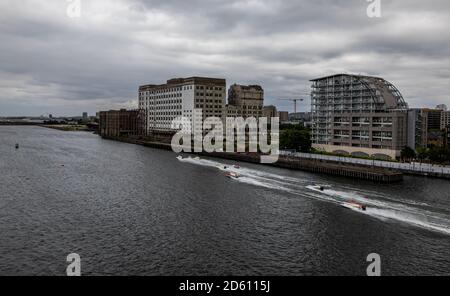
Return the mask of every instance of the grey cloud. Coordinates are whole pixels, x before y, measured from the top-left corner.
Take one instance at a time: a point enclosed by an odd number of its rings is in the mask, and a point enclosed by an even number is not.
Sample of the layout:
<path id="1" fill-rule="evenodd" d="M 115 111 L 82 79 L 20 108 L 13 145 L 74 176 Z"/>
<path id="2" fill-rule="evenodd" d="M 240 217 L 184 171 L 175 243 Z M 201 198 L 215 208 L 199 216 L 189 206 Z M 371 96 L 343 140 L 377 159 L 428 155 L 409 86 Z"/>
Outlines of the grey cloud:
<path id="1" fill-rule="evenodd" d="M 277 98 L 303 96 L 309 89 L 311 78 L 337 72 L 361 73 L 383 76 L 397 85 L 411 105 L 432 107 L 439 103 L 449 103 L 450 51 L 449 24 L 450 3 L 446 0 L 421 1 L 417 0 L 382 0 L 383 19 L 369 19 L 366 15 L 367 2 L 363 0 L 317 0 L 313 1 L 261 0 L 189 0 L 113 0 L 83 0 L 83 15 L 81 19 L 70 19 L 65 14 L 66 2 L 58 0 L 41 2 L 4 0 L 0 5 L 0 115 L 54 113 L 67 114 L 84 111 L 94 112 L 101 108 L 108 108 L 136 99 L 138 85 L 146 83 L 160 83 L 171 77 L 198 75 L 224 77 L 230 83 L 261 83 L 266 91 L 267 104 L 276 104 L 285 109 L 292 108 L 289 103 L 281 102 Z M 308 108 L 306 101 L 302 108 Z"/>

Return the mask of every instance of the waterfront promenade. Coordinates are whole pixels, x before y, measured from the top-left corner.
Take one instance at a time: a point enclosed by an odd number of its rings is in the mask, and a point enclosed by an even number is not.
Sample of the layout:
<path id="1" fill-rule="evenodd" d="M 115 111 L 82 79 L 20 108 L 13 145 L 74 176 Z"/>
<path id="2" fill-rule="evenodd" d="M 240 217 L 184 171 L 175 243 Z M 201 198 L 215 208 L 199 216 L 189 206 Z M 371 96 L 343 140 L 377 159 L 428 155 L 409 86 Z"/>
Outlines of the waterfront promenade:
<path id="1" fill-rule="evenodd" d="M 280 151 L 280 154 L 286 156 L 310 159 L 320 160 L 358 165 L 392 169 L 394 170 L 398 170 L 404 173 L 410 174 L 421 175 L 426 175 L 446 178 L 450 178 L 450 167 L 423 163 L 405 163 L 384 161 L 363 159 L 354 158 L 346 157 L 333 156 L 317 154 L 303 153 L 294 153 L 286 151 Z"/>

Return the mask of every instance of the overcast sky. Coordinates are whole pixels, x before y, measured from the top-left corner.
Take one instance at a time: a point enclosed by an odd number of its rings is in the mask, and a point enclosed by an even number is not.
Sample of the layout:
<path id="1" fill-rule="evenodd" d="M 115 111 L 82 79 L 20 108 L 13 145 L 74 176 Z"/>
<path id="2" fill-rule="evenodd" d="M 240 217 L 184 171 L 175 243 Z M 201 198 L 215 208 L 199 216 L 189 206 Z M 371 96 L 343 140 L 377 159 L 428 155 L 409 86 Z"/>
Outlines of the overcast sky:
<path id="1" fill-rule="evenodd" d="M 337 73 L 351 73 L 381 76 L 397 86 L 411 107 L 433 107 L 441 103 L 450 104 L 450 0 L 381 0 L 381 18 L 369 18 L 366 11 L 369 4 L 366 0 L 235 0 L 81 0 L 81 18 L 72 18 L 67 14 L 68 0 L 0 0 L 0 116 L 15 115 L 80 115 L 84 110 L 92 114 L 99 110 L 137 106 L 137 90 L 139 85 L 150 83 L 160 84 L 173 77 L 205 76 L 226 78 L 228 83 L 261 84 L 266 92 L 266 104 L 277 104 L 281 110 L 294 111 L 290 103 L 276 99 L 303 97 L 309 99 L 301 107 L 302 111 L 309 110 L 310 79 Z"/>

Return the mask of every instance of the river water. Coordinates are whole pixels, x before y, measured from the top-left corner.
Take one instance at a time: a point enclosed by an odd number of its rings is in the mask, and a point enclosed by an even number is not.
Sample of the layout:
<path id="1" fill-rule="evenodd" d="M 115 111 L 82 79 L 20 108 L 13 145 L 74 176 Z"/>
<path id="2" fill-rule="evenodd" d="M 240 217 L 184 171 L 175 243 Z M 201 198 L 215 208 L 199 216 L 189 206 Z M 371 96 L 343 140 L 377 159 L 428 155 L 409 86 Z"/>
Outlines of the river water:
<path id="1" fill-rule="evenodd" d="M 186 158 L 180 162 L 174 153 L 106 140 L 90 133 L 64 132 L 37 127 L 0 127 L 0 275 L 64 275 L 67 265 L 66 258 L 69 253 L 78 253 L 81 257 L 82 275 L 366 275 L 366 257 L 373 252 L 381 255 L 382 275 L 450 275 L 450 181 L 407 176 L 403 183 L 387 185 L 242 163 L 238 171 L 241 176 L 237 181 L 226 178 L 220 164 L 234 164 L 223 160 Z M 341 205 L 348 200 L 367 204 L 367 212 L 349 210 Z M 314 189 L 317 183 L 325 186 L 323 193 Z M 15 149 L 15 143 L 20 143 L 20 149 Z"/>

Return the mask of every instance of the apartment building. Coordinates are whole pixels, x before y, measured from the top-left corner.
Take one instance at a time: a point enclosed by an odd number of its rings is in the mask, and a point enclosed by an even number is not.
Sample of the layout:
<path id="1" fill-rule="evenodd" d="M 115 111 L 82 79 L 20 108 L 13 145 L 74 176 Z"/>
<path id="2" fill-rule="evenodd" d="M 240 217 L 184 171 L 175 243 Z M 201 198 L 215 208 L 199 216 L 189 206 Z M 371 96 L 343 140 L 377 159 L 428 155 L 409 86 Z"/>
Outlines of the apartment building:
<path id="1" fill-rule="evenodd" d="M 265 117 L 270 121 L 271 118 L 276 117 L 277 117 L 278 113 L 277 108 L 275 106 L 271 105 L 267 106 L 264 106 L 263 109 L 262 113 L 264 117 Z"/>
<path id="2" fill-rule="evenodd" d="M 358 156 L 372 156 L 382 158 L 395 158 L 400 156 L 402 150 L 407 144 L 407 132 L 408 106 L 401 94 L 395 86 L 382 78 L 358 75 L 338 74 L 312 80 L 312 142 L 315 149 L 334 153 L 347 154 Z"/>
<path id="3" fill-rule="evenodd" d="M 234 84 L 229 88 L 228 95 L 227 115 L 231 117 L 240 117 L 247 118 L 251 117 L 258 118 L 262 117 L 262 113 L 264 102 L 264 91 L 262 87 L 258 85 L 249 85 L 249 86 Z"/>
<path id="4" fill-rule="evenodd" d="M 145 110 L 147 131 L 149 133 L 153 131 L 173 131 L 172 124 L 173 120 L 181 116 L 188 118 L 193 122 L 195 120 L 203 120 L 208 117 L 216 117 L 223 118 L 224 114 L 226 91 L 226 79 L 199 77 L 191 77 L 189 78 L 177 78 L 168 80 L 166 84 L 158 85 L 151 84 L 147 85 L 143 85 L 139 87 L 139 108 Z M 201 109 L 203 112 L 203 118 L 195 118 L 194 109 Z"/>
<path id="5" fill-rule="evenodd" d="M 415 108 L 408 111 L 408 146 L 413 149 L 422 148 L 426 148 L 428 143 L 428 114 L 426 109 Z"/>
<path id="6" fill-rule="evenodd" d="M 289 122 L 289 112 L 285 111 L 278 111 L 277 113 L 277 117 L 279 117 L 280 122 L 283 123 Z"/>
<path id="7" fill-rule="evenodd" d="M 127 110 L 123 109 L 121 110 L 117 110 L 103 111 L 99 112 L 99 132 L 100 136 L 105 137 L 119 137 L 140 136 L 144 134 L 145 130 L 144 121 L 145 123 L 144 117 L 145 113 L 141 110 Z"/>

